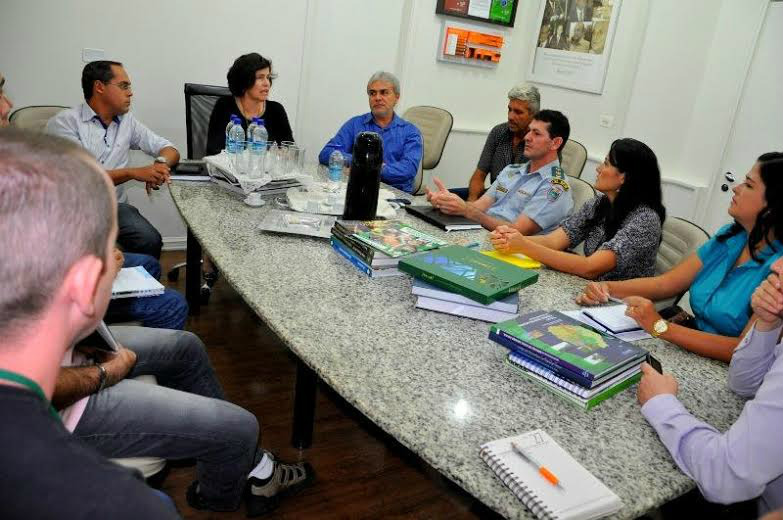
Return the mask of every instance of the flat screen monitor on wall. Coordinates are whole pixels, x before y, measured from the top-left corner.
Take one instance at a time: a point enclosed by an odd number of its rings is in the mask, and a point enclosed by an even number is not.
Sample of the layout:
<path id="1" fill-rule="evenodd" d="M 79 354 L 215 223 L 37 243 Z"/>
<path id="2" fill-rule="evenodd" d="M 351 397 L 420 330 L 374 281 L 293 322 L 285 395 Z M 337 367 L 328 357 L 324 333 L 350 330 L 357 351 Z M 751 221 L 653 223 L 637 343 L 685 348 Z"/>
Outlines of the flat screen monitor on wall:
<path id="1" fill-rule="evenodd" d="M 518 0 L 437 0 L 436 13 L 495 24 L 509 27 L 513 27 L 515 18 Z"/>

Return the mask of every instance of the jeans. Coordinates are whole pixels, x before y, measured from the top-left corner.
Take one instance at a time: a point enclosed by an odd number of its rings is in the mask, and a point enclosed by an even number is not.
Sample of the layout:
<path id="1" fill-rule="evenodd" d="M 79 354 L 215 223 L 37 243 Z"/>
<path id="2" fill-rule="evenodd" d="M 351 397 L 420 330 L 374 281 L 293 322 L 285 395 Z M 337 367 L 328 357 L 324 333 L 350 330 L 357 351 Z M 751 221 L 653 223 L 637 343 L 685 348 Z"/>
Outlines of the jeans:
<path id="1" fill-rule="evenodd" d="M 172 289 L 165 289 L 163 295 L 133 298 L 124 298 L 111 300 L 104 319 L 108 323 L 135 321 L 141 321 L 145 327 L 183 330 L 188 314 L 188 306 L 184 296 Z M 124 253 L 125 258 L 123 267 L 143 266 L 151 276 L 157 279 L 161 277 L 161 265 L 155 258 L 147 255 L 130 253 Z"/>
<path id="2" fill-rule="evenodd" d="M 156 228 L 142 216 L 136 207 L 126 203 L 118 203 L 118 232 L 117 241 L 121 246 L 124 251 L 149 255 L 157 259 L 160 258 L 162 247 L 162 237 Z"/>
<path id="3" fill-rule="evenodd" d="M 137 363 L 125 380 L 90 397 L 86 408 L 73 434 L 105 456 L 113 458 L 152 456 L 175 460 L 193 458 L 197 459 L 197 474 L 201 494 L 214 510 L 232 510 L 238 507 L 246 478 L 254 463 L 258 441 L 259 425 L 254 415 L 240 407 L 226 401 L 203 344 L 197 336 L 190 332 L 119 326 L 110 328 L 118 341 L 137 354 Z M 130 378 L 147 374 L 156 375 L 157 385 L 135 381 Z"/>

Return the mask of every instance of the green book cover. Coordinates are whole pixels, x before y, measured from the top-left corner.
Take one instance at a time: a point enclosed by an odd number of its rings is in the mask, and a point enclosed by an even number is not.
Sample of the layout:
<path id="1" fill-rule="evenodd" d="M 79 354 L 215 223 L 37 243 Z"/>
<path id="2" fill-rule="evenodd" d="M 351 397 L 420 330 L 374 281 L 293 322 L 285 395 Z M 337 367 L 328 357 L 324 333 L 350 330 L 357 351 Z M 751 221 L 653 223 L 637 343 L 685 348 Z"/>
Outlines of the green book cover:
<path id="1" fill-rule="evenodd" d="M 358 240 L 394 258 L 405 256 L 414 253 L 435 249 L 448 244 L 448 242 L 422 232 L 408 225 L 396 220 L 375 220 L 373 221 L 338 221 L 337 227 Z"/>
<path id="2" fill-rule="evenodd" d="M 634 361 L 644 359 L 648 352 L 644 349 L 615 337 L 601 333 L 557 311 L 537 311 L 521 315 L 516 318 L 495 324 L 491 329 L 498 333 L 516 338 L 546 358 L 558 364 L 583 375 L 589 379 L 594 380 L 616 371 Z"/>
<path id="3" fill-rule="evenodd" d="M 489 304 L 536 282 L 538 278 L 538 272 L 521 268 L 487 256 L 466 247 L 453 245 L 401 259 L 398 265 L 399 269 L 427 282 L 446 290 L 460 294 L 485 305 Z"/>
<path id="4" fill-rule="evenodd" d="M 580 407 L 585 410 L 589 410 L 597 405 L 640 381 L 642 374 L 639 372 L 626 379 L 587 399 L 580 397 L 534 373 L 519 366 L 508 359 L 505 362 L 520 375 L 557 395 L 562 398 Z"/>

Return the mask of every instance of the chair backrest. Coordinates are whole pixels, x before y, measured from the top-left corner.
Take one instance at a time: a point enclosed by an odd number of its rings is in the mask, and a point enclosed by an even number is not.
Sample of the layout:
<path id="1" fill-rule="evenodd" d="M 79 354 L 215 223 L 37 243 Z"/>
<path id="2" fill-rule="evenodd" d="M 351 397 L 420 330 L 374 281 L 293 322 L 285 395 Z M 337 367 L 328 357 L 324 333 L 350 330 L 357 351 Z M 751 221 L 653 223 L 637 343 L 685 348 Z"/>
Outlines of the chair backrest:
<path id="1" fill-rule="evenodd" d="M 666 217 L 662 227 L 662 239 L 656 259 L 656 275 L 666 272 L 695 251 L 710 238 L 709 234 L 699 226 L 685 219 L 677 217 Z"/>
<path id="2" fill-rule="evenodd" d="M 41 105 L 37 106 L 29 106 L 20 108 L 14 111 L 9 117 L 9 121 L 12 126 L 22 129 L 40 132 L 45 132 L 49 119 L 61 111 L 70 107 L 52 105 Z"/>
<path id="3" fill-rule="evenodd" d="M 572 191 L 572 196 L 574 204 L 572 212 L 575 212 L 579 210 L 585 202 L 594 198 L 596 194 L 594 189 L 591 184 L 581 179 L 568 175 L 567 180 Z"/>
<path id="4" fill-rule="evenodd" d="M 205 156 L 207 143 L 209 122 L 214 106 L 221 97 L 230 96 L 230 90 L 226 87 L 197 84 L 185 83 L 184 88 L 186 116 L 187 153 L 187 159 L 201 159 Z"/>
<path id="5" fill-rule="evenodd" d="M 414 181 L 413 194 L 420 194 L 423 184 L 423 170 L 431 170 L 437 166 L 441 158 L 453 124 L 453 117 L 450 112 L 440 108 L 429 106 L 414 106 L 406 110 L 402 117 L 417 127 L 422 134 L 423 144 L 423 154 L 417 175 Z"/>
<path id="6" fill-rule="evenodd" d="M 577 178 L 581 177 L 587 158 L 587 152 L 585 147 L 579 142 L 569 139 L 566 143 L 561 151 L 561 166 L 567 175 Z"/>

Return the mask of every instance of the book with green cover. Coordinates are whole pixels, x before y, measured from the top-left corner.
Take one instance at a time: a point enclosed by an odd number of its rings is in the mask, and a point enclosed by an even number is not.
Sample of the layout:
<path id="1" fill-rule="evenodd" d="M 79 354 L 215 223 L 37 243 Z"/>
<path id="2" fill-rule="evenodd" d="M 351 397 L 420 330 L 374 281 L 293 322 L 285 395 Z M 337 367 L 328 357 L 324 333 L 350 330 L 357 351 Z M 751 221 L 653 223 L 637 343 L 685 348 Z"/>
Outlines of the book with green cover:
<path id="1" fill-rule="evenodd" d="M 433 251 L 429 251 L 401 259 L 398 265 L 399 269 L 427 282 L 446 290 L 460 294 L 485 305 L 489 304 L 536 282 L 538 278 L 537 272 L 520 268 L 487 256 L 466 247 L 451 245 Z"/>
<path id="2" fill-rule="evenodd" d="M 372 221 L 338 221 L 336 227 L 347 234 L 394 258 L 405 256 L 413 253 L 435 249 L 448 244 L 448 242 L 422 232 L 398 220 L 376 220 Z"/>
<path id="3" fill-rule="evenodd" d="M 578 374 L 591 381 L 601 379 L 635 363 L 641 363 L 647 355 L 647 350 L 615 337 L 602 334 L 580 322 L 556 311 L 536 311 L 493 325 L 490 330 L 490 335 L 494 333 L 511 340 L 524 352 L 547 363 L 563 367 Z"/>

